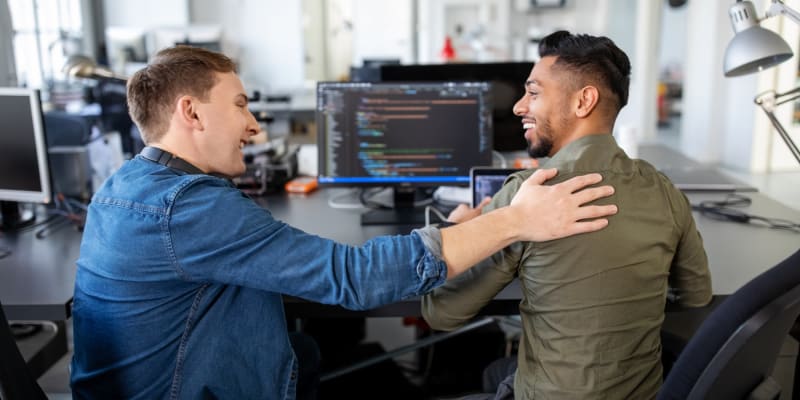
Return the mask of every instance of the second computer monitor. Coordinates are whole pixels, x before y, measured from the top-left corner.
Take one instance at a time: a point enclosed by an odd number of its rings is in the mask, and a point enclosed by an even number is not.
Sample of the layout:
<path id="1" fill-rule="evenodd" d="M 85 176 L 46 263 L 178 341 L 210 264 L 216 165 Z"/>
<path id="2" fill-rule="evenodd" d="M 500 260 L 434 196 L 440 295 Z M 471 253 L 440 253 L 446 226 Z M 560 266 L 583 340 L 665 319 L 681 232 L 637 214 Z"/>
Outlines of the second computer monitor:
<path id="1" fill-rule="evenodd" d="M 17 203 L 48 203 L 51 198 L 49 171 L 45 136 L 38 90 L 19 88 L 0 88 L 0 120 L 3 124 L 0 128 L 0 210 L 0 230 L 14 230 L 31 221 L 29 217 L 21 214 Z"/>
<path id="2" fill-rule="evenodd" d="M 513 114 L 513 106 L 524 94 L 524 85 L 534 65 L 532 62 L 505 62 L 501 63 L 465 63 L 414 65 L 381 65 L 380 78 L 384 82 L 407 81 L 484 81 L 490 83 L 493 102 L 492 114 L 494 131 L 493 142 L 494 149 L 501 152 L 514 151 L 523 151 L 527 149 L 527 143 L 524 136 L 520 117 Z"/>

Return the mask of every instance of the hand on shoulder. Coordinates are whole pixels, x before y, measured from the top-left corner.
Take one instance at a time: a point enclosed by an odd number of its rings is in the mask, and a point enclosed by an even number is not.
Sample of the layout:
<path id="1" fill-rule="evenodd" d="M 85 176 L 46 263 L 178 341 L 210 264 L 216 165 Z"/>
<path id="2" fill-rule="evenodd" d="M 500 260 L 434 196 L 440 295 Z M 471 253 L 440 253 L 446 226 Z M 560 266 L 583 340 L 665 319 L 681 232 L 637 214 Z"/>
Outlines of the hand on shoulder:
<path id="1" fill-rule="evenodd" d="M 617 205 L 585 205 L 590 202 L 614 194 L 614 188 L 608 185 L 591 188 L 586 188 L 602 181 L 602 175 L 595 173 L 579 176 L 551 186 L 541 185 L 546 181 L 558 175 L 556 169 L 540 169 L 523 182 L 509 206 L 514 215 L 513 219 L 522 241 L 546 241 L 598 230 L 607 226 L 609 221 L 605 217 L 615 214 L 617 210 Z"/>

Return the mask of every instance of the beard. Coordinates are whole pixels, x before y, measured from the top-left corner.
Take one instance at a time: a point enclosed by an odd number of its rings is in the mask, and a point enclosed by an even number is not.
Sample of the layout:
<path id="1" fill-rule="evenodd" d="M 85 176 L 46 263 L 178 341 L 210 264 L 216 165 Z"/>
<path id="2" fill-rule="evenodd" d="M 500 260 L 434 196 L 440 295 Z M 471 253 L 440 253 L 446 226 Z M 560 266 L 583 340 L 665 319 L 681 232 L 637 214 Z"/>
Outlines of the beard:
<path id="1" fill-rule="evenodd" d="M 553 147 L 553 131 L 552 127 L 548 121 L 542 121 L 541 126 L 537 126 L 538 133 L 535 136 L 535 141 L 525 139 L 528 141 L 528 153 L 531 158 L 535 158 L 548 157 Z"/>

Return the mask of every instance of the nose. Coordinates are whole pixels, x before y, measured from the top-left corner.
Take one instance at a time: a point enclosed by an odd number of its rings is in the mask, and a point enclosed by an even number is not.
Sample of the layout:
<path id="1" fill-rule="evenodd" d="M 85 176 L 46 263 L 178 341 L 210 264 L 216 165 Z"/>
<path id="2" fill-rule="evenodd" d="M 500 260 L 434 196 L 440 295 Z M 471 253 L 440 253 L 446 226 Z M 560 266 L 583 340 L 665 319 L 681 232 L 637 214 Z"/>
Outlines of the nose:
<path id="1" fill-rule="evenodd" d="M 517 116 L 521 117 L 527 114 L 528 109 L 527 104 L 526 97 L 527 99 L 527 94 L 521 97 L 514 105 L 512 109 L 513 113 Z"/>
<path id="2" fill-rule="evenodd" d="M 259 133 L 260 129 L 260 127 L 257 121 L 251 112 L 250 113 L 248 109 L 248 116 L 249 116 L 246 128 L 247 133 L 248 132 L 249 136 L 253 136 Z"/>

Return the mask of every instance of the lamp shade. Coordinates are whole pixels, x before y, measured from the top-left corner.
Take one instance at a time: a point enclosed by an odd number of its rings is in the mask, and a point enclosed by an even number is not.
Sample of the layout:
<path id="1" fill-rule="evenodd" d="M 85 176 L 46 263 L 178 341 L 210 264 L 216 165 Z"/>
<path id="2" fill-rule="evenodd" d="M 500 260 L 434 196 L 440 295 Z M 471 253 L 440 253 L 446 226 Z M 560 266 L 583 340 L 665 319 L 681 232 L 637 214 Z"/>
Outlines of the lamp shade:
<path id="1" fill-rule="evenodd" d="M 756 72 L 771 67 L 789 59 L 793 54 L 785 40 L 775 33 L 760 26 L 756 14 L 754 5 L 749 1 L 740 1 L 729 7 L 729 16 L 735 35 L 728 45 L 724 56 L 724 74 L 727 78 Z"/>
<path id="2" fill-rule="evenodd" d="M 775 33 L 759 26 L 753 26 L 735 35 L 728 45 L 724 56 L 724 73 L 727 78 L 756 72 L 777 65 L 791 58 L 793 54 L 787 43 Z"/>

